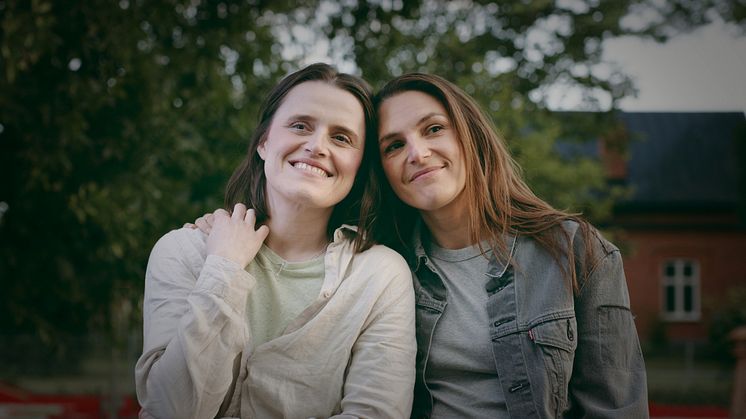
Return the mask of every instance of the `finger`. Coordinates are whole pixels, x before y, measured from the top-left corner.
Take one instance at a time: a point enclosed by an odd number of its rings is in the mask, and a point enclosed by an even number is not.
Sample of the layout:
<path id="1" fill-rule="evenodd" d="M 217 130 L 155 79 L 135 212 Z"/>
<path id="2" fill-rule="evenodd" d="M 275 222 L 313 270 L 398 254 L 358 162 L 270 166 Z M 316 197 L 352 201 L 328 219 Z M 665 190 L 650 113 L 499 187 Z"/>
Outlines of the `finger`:
<path id="1" fill-rule="evenodd" d="M 269 227 L 266 225 L 262 225 L 256 231 L 257 235 L 263 242 L 267 237 L 269 233 Z"/>
<path id="2" fill-rule="evenodd" d="M 229 218 L 231 216 L 229 212 L 222 208 L 220 208 L 215 211 L 214 210 L 213 217 L 216 218 L 223 217 L 227 217 Z"/>
<path id="3" fill-rule="evenodd" d="M 242 220 L 245 218 L 246 212 L 247 210 L 245 205 L 241 203 L 236 203 L 233 210 L 232 217 L 235 220 Z"/>
<path id="4" fill-rule="evenodd" d="M 256 211 L 252 208 L 253 209 L 248 209 L 244 218 L 244 222 L 245 222 L 253 227 L 256 221 Z"/>
<path id="5" fill-rule="evenodd" d="M 208 234 L 210 233 L 212 226 L 213 225 L 206 223 L 205 218 L 199 217 L 201 218 L 197 219 L 195 223 L 197 228 L 198 228 L 205 233 Z"/>
<path id="6" fill-rule="evenodd" d="M 205 214 L 204 219 L 208 227 L 210 227 L 213 225 L 214 221 L 214 215 L 211 213 L 207 213 L 209 214 Z"/>
<path id="7" fill-rule="evenodd" d="M 185 223 L 183 226 L 183 228 L 195 229 L 198 227 L 194 224 L 190 223 Z"/>

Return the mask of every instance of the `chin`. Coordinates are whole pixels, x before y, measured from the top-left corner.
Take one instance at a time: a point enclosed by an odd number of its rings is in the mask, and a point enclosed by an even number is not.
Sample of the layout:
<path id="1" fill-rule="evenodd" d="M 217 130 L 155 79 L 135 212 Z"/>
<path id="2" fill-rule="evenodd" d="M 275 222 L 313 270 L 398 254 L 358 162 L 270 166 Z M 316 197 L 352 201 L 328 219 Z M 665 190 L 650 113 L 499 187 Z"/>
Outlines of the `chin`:
<path id="1" fill-rule="evenodd" d="M 419 210 L 424 211 L 436 211 L 445 207 L 453 200 L 449 199 L 439 196 L 425 196 L 418 199 L 413 200 L 409 205 Z"/>
<path id="2" fill-rule="evenodd" d="M 327 192 L 318 192 L 308 193 L 307 191 L 295 195 L 295 199 L 299 202 L 304 202 L 307 206 L 315 208 L 328 208 L 333 207 L 342 201 L 342 197 L 336 197 Z"/>

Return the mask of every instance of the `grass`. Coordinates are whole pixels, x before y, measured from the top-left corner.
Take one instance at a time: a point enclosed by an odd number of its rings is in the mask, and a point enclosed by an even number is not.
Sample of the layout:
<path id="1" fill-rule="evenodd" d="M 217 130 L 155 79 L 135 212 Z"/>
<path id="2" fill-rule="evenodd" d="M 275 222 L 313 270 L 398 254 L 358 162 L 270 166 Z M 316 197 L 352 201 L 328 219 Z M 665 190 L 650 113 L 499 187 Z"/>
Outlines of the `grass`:
<path id="1" fill-rule="evenodd" d="M 684 350 L 677 353 L 646 355 L 645 359 L 647 371 L 649 398 L 651 403 L 681 405 L 701 405 L 725 407 L 730 406 L 732 390 L 734 366 L 727 366 L 723 363 L 712 360 L 698 359 L 691 354 L 687 357 Z"/>

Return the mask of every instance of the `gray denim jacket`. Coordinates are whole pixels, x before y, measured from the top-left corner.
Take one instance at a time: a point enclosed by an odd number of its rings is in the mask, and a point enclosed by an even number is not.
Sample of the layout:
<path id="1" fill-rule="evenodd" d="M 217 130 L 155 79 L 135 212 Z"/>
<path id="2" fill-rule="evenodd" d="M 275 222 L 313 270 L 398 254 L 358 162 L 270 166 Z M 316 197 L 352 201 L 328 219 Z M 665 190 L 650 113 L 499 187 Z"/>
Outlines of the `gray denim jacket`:
<path id="1" fill-rule="evenodd" d="M 490 324 L 473 326 L 489 327 L 493 356 L 511 418 L 649 418 L 645 367 L 633 318 L 619 249 L 599 236 L 595 243 L 595 259 L 589 272 L 582 272 L 584 249 L 577 223 L 567 222 L 562 226 L 572 237 L 580 290 L 574 294 L 572 285 L 550 254 L 533 240 L 525 237 L 505 238 L 512 255 L 510 264 L 505 266 L 493 257 L 485 274 L 485 292 L 490 295 L 486 308 L 490 317 Z M 417 330 L 417 373 L 412 417 L 428 418 L 432 410 L 432 397 L 425 383 L 431 339 L 440 317 L 448 305 L 446 290 L 439 275 L 426 254 L 417 227 L 413 239 L 414 255 L 410 255 L 409 263 L 415 275 Z"/>

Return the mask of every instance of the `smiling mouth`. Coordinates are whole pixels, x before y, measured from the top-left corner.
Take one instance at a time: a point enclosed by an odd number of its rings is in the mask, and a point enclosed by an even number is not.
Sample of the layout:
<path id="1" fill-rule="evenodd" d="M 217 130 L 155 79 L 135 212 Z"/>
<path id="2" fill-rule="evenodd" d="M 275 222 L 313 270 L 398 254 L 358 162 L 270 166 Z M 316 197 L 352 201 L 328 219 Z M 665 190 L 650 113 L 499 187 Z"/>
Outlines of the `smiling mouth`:
<path id="1" fill-rule="evenodd" d="M 324 170 L 318 167 L 308 164 L 304 162 L 295 162 L 291 164 L 294 168 L 309 172 L 320 176 L 326 178 L 332 176 Z"/>
<path id="2" fill-rule="evenodd" d="M 436 167 L 432 167 L 421 170 L 417 172 L 412 175 L 409 181 L 412 182 L 424 176 L 441 169 L 443 168 L 442 166 L 438 166 Z"/>

